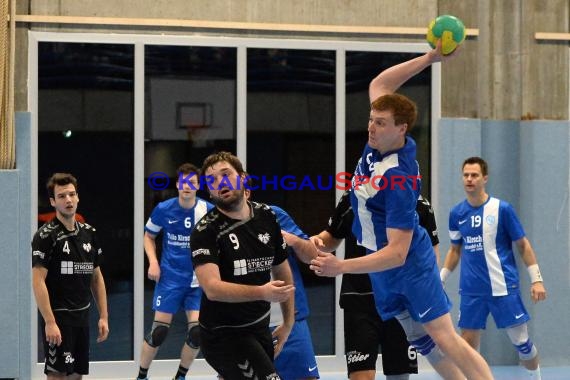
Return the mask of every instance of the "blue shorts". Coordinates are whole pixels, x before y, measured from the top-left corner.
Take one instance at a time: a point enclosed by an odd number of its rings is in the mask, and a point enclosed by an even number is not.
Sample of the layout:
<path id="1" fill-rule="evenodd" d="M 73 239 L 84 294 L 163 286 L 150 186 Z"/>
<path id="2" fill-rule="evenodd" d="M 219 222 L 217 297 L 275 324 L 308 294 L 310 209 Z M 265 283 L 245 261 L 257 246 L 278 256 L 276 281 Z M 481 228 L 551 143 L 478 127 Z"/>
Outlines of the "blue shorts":
<path id="1" fill-rule="evenodd" d="M 500 329 L 512 327 L 529 321 L 530 317 L 524 305 L 519 293 L 502 296 L 483 296 L 461 295 L 460 312 L 458 326 L 463 329 L 472 329 L 477 330 L 486 328 L 486 321 L 489 313 L 492 315 L 496 325 Z"/>
<path id="2" fill-rule="evenodd" d="M 310 332 L 306 320 L 299 320 L 294 323 L 293 328 L 280 354 L 275 359 L 274 363 L 278 374 L 282 380 L 293 380 L 312 377 L 319 378 L 320 376 L 318 370 Z"/>
<path id="3" fill-rule="evenodd" d="M 451 308 L 451 303 L 442 286 L 433 250 L 430 244 L 424 252 L 420 253 L 409 254 L 405 264 L 401 267 L 381 272 L 370 273 L 374 296 L 377 309 L 383 320 L 388 320 L 408 310 L 413 320 L 423 324 L 433 320 L 449 312 Z"/>
<path id="4" fill-rule="evenodd" d="M 171 314 L 175 314 L 178 310 L 182 308 L 186 311 L 190 311 L 199 310 L 202 293 L 202 289 L 199 287 L 192 287 L 188 285 L 182 286 L 172 282 L 162 281 L 162 278 L 155 287 L 153 299 L 153 310 Z"/>

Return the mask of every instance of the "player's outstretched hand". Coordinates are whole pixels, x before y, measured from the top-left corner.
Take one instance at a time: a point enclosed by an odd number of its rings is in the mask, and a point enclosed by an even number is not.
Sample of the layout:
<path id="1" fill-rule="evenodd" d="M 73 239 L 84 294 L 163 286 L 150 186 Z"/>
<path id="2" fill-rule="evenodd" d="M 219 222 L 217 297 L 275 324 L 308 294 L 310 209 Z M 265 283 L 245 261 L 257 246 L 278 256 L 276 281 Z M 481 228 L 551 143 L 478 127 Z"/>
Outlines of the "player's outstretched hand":
<path id="1" fill-rule="evenodd" d="M 538 302 L 546 299 L 546 291 L 543 282 L 534 282 L 531 286 L 530 294 L 532 299 L 533 303 L 537 303 Z"/>
<path id="2" fill-rule="evenodd" d="M 342 273 L 342 260 L 339 260 L 337 257 L 330 253 L 319 251 L 318 256 L 312 260 L 310 265 L 310 269 L 314 271 L 316 275 L 320 276 L 329 277 L 334 277 Z"/>
<path id="3" fill-rule="evenodd" d="M 283 302 L 287 300 L 291 296 L 294 294 L 295 288 L 292 284 L 287 284 L 283 281 L 279 280 L 274 280 L 262 285 L 264 295 L 263 299 L 269 302 Z"/>
<path id="4" fill-rule="evenodd" d="M 455 50 L 452 53 L 445 55 L 442 52 L 442 44 L 441 39 L 440 39 L 437 44 L 435 49 L 434 49 L 427 53 L 432 63 L 439 62 L 443 62 L 453 58 L 457 56 L 458 55 L 461 48 L 461 46 L 457 46 Z"/>

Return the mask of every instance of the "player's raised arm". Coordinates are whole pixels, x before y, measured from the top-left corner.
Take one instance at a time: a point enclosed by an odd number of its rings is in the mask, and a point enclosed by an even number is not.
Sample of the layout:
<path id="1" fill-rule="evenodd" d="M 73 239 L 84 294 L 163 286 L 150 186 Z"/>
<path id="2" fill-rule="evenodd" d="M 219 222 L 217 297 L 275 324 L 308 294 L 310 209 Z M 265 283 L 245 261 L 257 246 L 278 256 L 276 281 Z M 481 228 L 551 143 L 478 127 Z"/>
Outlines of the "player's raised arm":
<path id="1" fill-rule="evenodd" d="M 446 56 L 441 53 L 441 43 L 438 43 L 436 48 L 423 55 L 393 66 L 383 71 L 370 82 L 369 89 L 369 95 L 371 103 L 379 97 L 383 95 L 394 93 L 402 85 L 408 80 L 429 66 L 434 63 L 443 61 L 456 54 L 455 52 Z"/>

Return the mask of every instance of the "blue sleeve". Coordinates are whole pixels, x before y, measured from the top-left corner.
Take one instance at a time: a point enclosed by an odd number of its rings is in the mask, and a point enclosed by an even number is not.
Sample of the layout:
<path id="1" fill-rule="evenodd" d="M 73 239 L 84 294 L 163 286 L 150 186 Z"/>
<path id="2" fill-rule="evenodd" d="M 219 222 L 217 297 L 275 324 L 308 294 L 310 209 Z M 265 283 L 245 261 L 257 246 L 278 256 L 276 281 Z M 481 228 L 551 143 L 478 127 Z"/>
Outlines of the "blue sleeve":
<path id="1" fill-rule="evenodd" d="M 519 220 L 513 207 L 509 203 L 501 201 L 501 212 L 500 217 L 505 228 L 512 242 L 519 240 L 525 236 L 525 232 Z"/>
<path id="2" fill-rule="evenodd" d="M 449 231 L 450 239 L 452 244 L 461 245 L 462 241 L 462 236 L 460 231 L 459 230 L 458 219 L 458 215 L 455 211 L 455 208 L 453 208 L 450 213 L 449 216 Z"/>
<path id="3" fill-rule="evenodd" d="M 164 225 L 164 212 L 161 206 L 162 203 L 159 203 L 153 210 L 150 217 L 145 225 L 145 231 L 150 233 L 154 235 L 158 235 L 162 229 Z"/>
<path id="4" fill-rule="evenodd" d="M 417 222 L 416 206 L 418 197 L 417 192 L 413 188 L 413 184 L 412 179 L 407 177 L 404 173 L 396 170 L 390 170 L 386 172 L 382 180 L 387 182 L 378 187 L 386 186 L 384 190 L 386 199 L 386 228 L 409 229 L 413 229 Z"/>
<path id="5" fill-rule="evenodd" d="M 299 237 L 304 239 L 308 239 L 308 237 L 293 220 L 289 214 L 282 209 L 277 206 L 271 205 L 271 209 L 273 210 L 276 215 L 276 217 L 281 229 L 286 231 Z"/>

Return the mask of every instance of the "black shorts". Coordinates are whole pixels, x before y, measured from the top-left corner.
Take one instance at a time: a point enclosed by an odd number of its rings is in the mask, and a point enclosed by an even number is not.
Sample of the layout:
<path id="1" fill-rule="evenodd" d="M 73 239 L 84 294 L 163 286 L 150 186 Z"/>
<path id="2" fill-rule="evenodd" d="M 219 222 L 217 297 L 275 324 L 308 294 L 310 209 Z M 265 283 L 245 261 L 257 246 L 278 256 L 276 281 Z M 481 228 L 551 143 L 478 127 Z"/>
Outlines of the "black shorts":
<path id="1" fill-rule="evenodd" d="M 384 322 L 377 313 L 344 310 L 344 325 L 345 351 L 348 373 L 366 370 L 376 370 L 376 363 L 380 345 L 381 347 L 383 371 L 385 375 L 414 374 L 418 373 L 417 355 L 415 349 L 409 345 L 404 331 L 398 321 L 394 318 Z"/>
<path id="2" fill-rule="evenodd" d="M 273 363 L 273 357 L 274 353 L 271 333 L 268 327 L 255 330 L 237 329 L 225 329 L 213 332 L 202 327 L 200 331 L 201 337 L 201 350 L 206 361 L 226 380 L 250 380 L 254 378 L 272 380 L 280 380 Z"/>
<path id="3" fill-rule="evenodd" d="M 55 373 L 59 373 L 67 375 L 75 374 L 87 375 L 89 372 L 89 355 L 90 335 L 88 326 L 79 326 L 81 327 L 72 326 L 58 325 L 62 336 L 62 342 L 60 346 L 53 345 L 49 345 L 46 340 L 45 333 L 45 325 L 42 318 L 41 328 L 45 358 L 44 374 Z"/>

